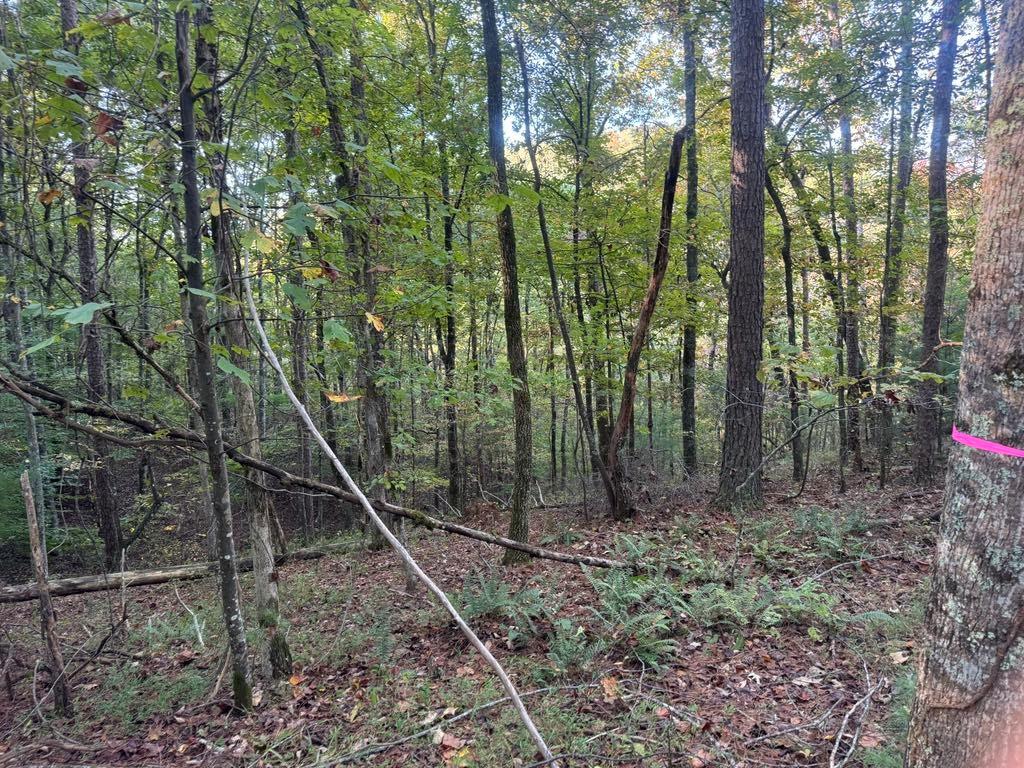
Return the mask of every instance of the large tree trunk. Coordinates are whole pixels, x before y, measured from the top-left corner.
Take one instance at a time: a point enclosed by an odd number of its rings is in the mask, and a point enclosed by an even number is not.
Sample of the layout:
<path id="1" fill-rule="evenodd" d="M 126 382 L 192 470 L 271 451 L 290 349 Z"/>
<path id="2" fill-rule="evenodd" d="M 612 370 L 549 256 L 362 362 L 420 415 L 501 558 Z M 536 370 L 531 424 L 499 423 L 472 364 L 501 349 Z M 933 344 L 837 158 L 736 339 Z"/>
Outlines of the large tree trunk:
<path id="1" fill-rule="evenodd" d="M 685 129 L 676 132 L 673 137 L 664 181 L 658 238 L 653 265 L 648 287 L 633 334 L 626 362 L 620 408 L 609 439 L 605 462 L 612 479 L 612 487 L 615 494 L 612 506 L 612 514 L 617 519 L 624 519 L 632 516 L 636 510 L 624 478 L 618 454 L 630 423 L 636 392 L 636 380 L 641 354 L 646 344 L 649 327 L 668 265 L 674 202 L 684 140 L 686 133 Z"/>
<path id="2" fill-rule="evenodd" d="M 895 361 L 895 347 L 897 324 L 897 308 L 901 300 L 902 264 L 902 253 L 906 220 L 907 195 L 911 179 L 913 160 L 912 120 L 914 71 L 912 44 L 914 15 L 911 0 L 901 0 L 901 51 L 899 64 L 900 78 L 899 114 L 895 187 L 893 193 L 891 219 L 885 257 L 880 314 L 878 355 L 879 389 L 886 390 Z M 893 443 L 893 406 L 884 399 L 879 422 L 879 475 L 881 487 L 886 484 L 890 457 Z"/>
<path id="3" fill-rule="evenodd" d="M 291 656 L 283 633 L 278 632 L 280 613 L 278 585 L 279 575 L 275 565 L 272 527 L 273 505 L 262 473 L 246 470 L 245 505 L 250 522 L 250 542 L 253 556 L 257 619 L 263 633 L 260 651 L 262 671 L 277 679 L 291 674 Z M 217 292 L 230 300 L 218 301 L 219 328 L 232 363 L 241 370 L 249 364 L 249 345 L 241 308 L 241 292 L 235 266 L 236 257 L 232 240 L 232 217 L 230 208 L 221 200 L 218 215 L 211 216 Z M 256 404 L 251 384 L 238 376 L 230 376 L 234 405 L 235 440 L 256 457 L 262 457 L 262 441 Z M 215 145 L 223 144 L 224 134 L 219 88 L 208 89 L 203 99 L 206 138 Z M 201 34 L 196 37 L 196 68 L 214 83 L 220 78 L 217 42 Z M 215 150 L 210 167 L 210 181 L 220 197 L 227 193 L 227 156 Z M 213 9 L 209 1 L 197 5 L 196 24 L 213 30 Z"/>
<path id="4" fill-rule="evenodd" d="M 87 187 L 91 183 L 93 160 L 90 156 L 84 118 L 76 128 L 78 134 L 71 147 L 73 162 L 76 246 L 77 250 L 80 297 L 83 304 L 100 301 L 99 270 L 93 234 L 95 207 Z M 122 534 L 113 485 L 109 444 L 96 437 L 93 441 L 94 465 L 92 475 L 93 485 L 92 490 L 100 535 L 104 546 L 104 560 L 107 568 L 111 569 L 119 565 L 122 546 Z M 87 393 L 94 402 L 106 402 L 109 392 L 107 369 L 98 320 L 94 319 L 82 326 L 83 345 L 87 376 Z M 77 55 L 81 44 L 76 0 L 60 0 L 61 23 L 67 49 Z M 67 78 L 70 97 L 84 98 L 87 85 L 74 78 Z"/>
<path id="5" fill-rule="evenodd" d="M 938 550 L 926 618 L 928 643 L 919 675 L 909 734 L 907 768 L 1007 768 L 1020 765 L 1024 752 L 1024 693 L 1019 635 L 1024 626 L 1024 565 L 1019 556 L 1024 518 L 1024 459 L 958 444 L 950 455 Z M 1024 179 L 1024 115 L 1020 108 L 1020 83 L 1024 81 L 1024 2 L 1009 2 L 996 65 L 982 196 L 982 207 L 961 361 L 960 396 L 955 423 L 962 432 L 1024 451 L 1024 415 L 1024 314 L 1006 309 L 1024 305 Z"/>
<path id="6" fill-rule="evenodd" d="M 684 330 L 681 373 L 682 411 L 682 451 L 684 468 L 691 473 L 697 471 L 696 416 L 696 353 L 697 329 L 695 318 L 697 312 L 695 286 L 699 278 L 699 269 L 696 224 L 698 213 L 698 150 L 696 128 L 696 59 L 695 46 L 696 22 L 687 0 L 683 4 L 684 99 L 685 103 L 686 191 L 686 243 L 685 247 L 687 290 L 687 320 Z"/>
<path id="7" fill-rule="evenodd" d="M 515 449 L 509 537 L 521 541 L 528 541 L 529 522 L 527 505 L 532 468 L 532 443 L 530 401 L 527 366 L 521 324 L 515 236 L 511 206 L 506 206 L 497 215 L 497 227 L 501 258 L 501 270 L 504 305 L 504 320 L 509 368 L 513 379 L 513 405 Z M 494 168 L 494 184 L 497 194 L 508 196 L 508 187 L 504 144 L 501 52 L 493 0 L 480 0 L 487 76 L 488 145 L 491 162 Z M 506 564 L 522 561 L 520 554 L 508 549 L 505 556 Z"/>
<path id="8" fill-rule="evenodd" d="M 941 29 L 934 90 L 933 119 L 928 176 L 929 220 L 929 247 L 921 341 L 920 371 L 927 377 L 940 373 L 938 356 L 948 267 L 947 166 L 951 103 L 958 31 L 961 18 L 960 0 L 943 0 L 941 15 Z M 914 478 L 919 482 L 928 482 L 938 471 L 938 444 L 941 426 L 941 409 L 937 399 L 938 386 L 934 380 L 925 377 L 917 389 L 914 465 Z"/>
<path id="9" fill-rule="evenodd" d="M 760 501 L 762 491 L 759 467 L 762 461 L 762 414 L 763 392 L 758 376 L 762 357 L 764 286 L 764 227 L 765 149 L 764 0 L 731 0 L 731 126 L 730 253 L 731 275 L 728 288 L 727 369 L 724 422 L 725 431 L 720 470 L 719 502 L 728 504 Z"/>
<path id="10" fill-rule="evenodd" d="M 181 128 L 182 183 L 184 187 L 186 246 L 188 259 L 185 274 L 189 296 L 189 316 L 195 347 L 198 392 L 212 483 L 212 502 L 216 531 L 222 609 L 232 658 L 233 701 L 236 709 L 244 711 L 252 708 L 251 675 L 237 572 L 228 470 L 224 444 L 219 400 L 215 385 L 215 368 L 211 351 L 203 272 L 202 223 L 198 185 L 196 150 L 199 143 L 196 129 L 194 96 L 192 92 L 192 74 L 189 59 L 189 14 L 186 9 L 175 12 L 176 32 L 175 49 L 178 79 Z"/>

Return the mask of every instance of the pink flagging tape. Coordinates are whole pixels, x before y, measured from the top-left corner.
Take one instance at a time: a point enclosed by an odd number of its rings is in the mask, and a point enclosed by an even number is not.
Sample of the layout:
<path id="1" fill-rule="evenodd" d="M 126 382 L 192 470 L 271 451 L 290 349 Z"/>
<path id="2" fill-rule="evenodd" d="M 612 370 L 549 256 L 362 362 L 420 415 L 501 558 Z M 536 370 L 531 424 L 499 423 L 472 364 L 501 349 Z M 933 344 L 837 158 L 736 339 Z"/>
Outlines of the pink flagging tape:
<path id="1" fill-rule="evenodd" d="M 987 440 L 959 431 L 954 423 L 952 430 L 952 439 L 964 445 L 980 450 L 994 453 L 1016 457 L 1024 457 L 1024 450 L 1008 446 L 1002 444 Z"/>

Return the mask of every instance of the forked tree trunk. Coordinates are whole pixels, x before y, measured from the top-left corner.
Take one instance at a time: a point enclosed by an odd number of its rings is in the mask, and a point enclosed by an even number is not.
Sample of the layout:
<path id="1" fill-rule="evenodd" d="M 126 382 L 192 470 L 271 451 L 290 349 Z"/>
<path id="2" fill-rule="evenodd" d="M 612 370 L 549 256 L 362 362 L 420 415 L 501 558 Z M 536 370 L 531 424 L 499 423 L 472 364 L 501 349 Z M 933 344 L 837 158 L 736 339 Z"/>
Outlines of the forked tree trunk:
<path id="1" fill-rule="evenodd" d="M 612 514 L 617 519 L 627 519 L 635 513 L 635 507 L 623 474 L 618 454 L 631 420 L 636 392 L 636 380 L 641 354 L 646 344 L 649 327 L 668 265 L 674 202 L 684 140 L 686 132 L 684 128 L 673 135 L 664 181 L 658 238 L 650 280 L 633 334 L 626 362 L 620 408 L 610 436 L 605 462 L 612 479 L 612 488 L 615 494 L 612 506 Z"/>
<path id="2" fill-rule="evenodd" d="M 194 96 L 191 89 L 193 80 L 189 57 L 189 14 L 186 9 L 175 12 L 176 39 L 175 50 L 179 88 L 180 132 L 185 211 L 185 240 L 188 259 L 186 273 L 191 331 L 195 345 L 198 397 L 201 408 L 207 453 L 212 481 L 212 504 L 216 530 L 221 600 L 232 660 L 233 702 L 236 710 L 245 711 L 252 708 L 251 674 L 237 573 L 229 480 L 222 428 L 220 405 L 215 386 L 215 369 L 211 352 L 203 272 L 202 223 L 198 185 L 196 150 L 199 143 L 196 129 Z"/>
<path id="3" fill-rule="evenodd" d="M 941 28 L 934 89 L 933 118 L 928 177 L 929 221 L 929 242 L 921 342 L 920 372 L 926 377 L 940 374 L 939 357 L 940 332 L 943 314 L 948 264 L 947 167 L 952 92 L 959 26 L 961 18 L 960 0 L 943 0 L 941 15 Z M 937 398 L 938 386 L 931 378 L 924 378 L 917 388 L 916 419 L 914 450 L 914 478 L 921 484 L 933 478 L 939 469 L 938 444 L 941 425 L 941 409 Z"/>
<path id="4" fill-rule="evenodd" d="M 69 717 L 73 715 L 73 710 L 62 652 L 57 631 L 57 626 L 47 579 L 45 551 L 38 522 L 38 515 L 34 502 L 31 482 L 27 471 L 22 473 L 20 481 L 22 494 L 25 506 L 31 556 L 40 609 L 42 634 L 46 646 L 55 711 L 58 716 Z"/>
<path id="5" fill-rule="evenodd" d="M 501 269 L 508 364 L 513 381 L 514 454 L 513 486 L 510 503 L 511 509 L 509 537 L 521 541 L 527 541 L 529 532 L 528 501 L 532 468 L 532 435 L 527 363 L 523 343 L 518 284 L 515 234 L 511 207 L 506 205 L 497 215 L 497 228 L 501 257 Z M 497 194 L 508 197 L 508 188 L 504 143 L 501 51 L 495 14 L 494 0 L 480 0 L 487 78 L 488 146 L 494 173 L 494 186 Z M 508 549 L 503 562 L 510 564 L 524 559 L 517 553 Z"/>
<path id="6" fill-rule="evenodd" d="M 71 146 L 74 179 L 73 192 L 75 207 L 75 229 L 79 279 L 80 297 L 83 304 L 100 301 L 99 271 L 93 233 L 95 206 L 87 188 L 91 181 L 94 158 L 89 157 L 89 147 L 86 135 L 87 127 L 83 118 L 76 127 L 77 135 Z M 119 566 L 122 547 L 122 535 L 112 479 L 110 447 L 105 440 L 93 438 L 94 467 L 92 473 L 92 490 L 100 535 L 103 542 L 105 566 L 109 569 Z M 105 402 L 108 397 L 108 376 L 98 320 L 94 319 L 82 326 L 83 346 L 86 366 L 88 395 L 94 402 Z M 77 55 L 81 44 L 76 0 L 60 0 L 61 24 L 67 49 Z M 66 80 L 69 96 L 83 99 L 88 86 L 72 76 Z"/>
<path id="7" fill-rule="evenodd" d="M 762 461 L 762 417 L 763 389 L 758 378 L 762 357 L 764 286 L 765 94 L 764 59 L 764 0 L 731 0 L 731 126 L 730 253 L 731 275 L 728 288 L 727 367 L 724 420 L 725 432 L 720 468 L 719 503 L 760 502 L 762 491 L 759 467 Z"/>
<path id="8" fill-rule="evenodd" d="M 919 675 L 908 741 L 907 768 L 1013 768 L 1024 758 L 1024 657 L 1020 652 L 1020 634 L 1024 626 L 1024 568 L 1019 555 L 1024 512 L 1024 459 L 957 444 L 950 455 L 937 556 L 925 623 L 928 641 Z M 981 213 L 961 360 L 960 395 L 955 422 L 961 432 L 1024 451 L 1024 386 L 1024 313 L 1006 310 L 1024 305 L 1024 174 L 1024 112 L 1021 108 L 1020 85 L 1024 80 L 1024 2 L 1010 1 L 999 45 L 987 142 Z"/>
<path id="9" fill-rule="evenodd" d="M 280 631 L 279 574 L 275 565 L 272 520 L 274 512 L 265 476 L 261 473 L 246 469 L 245 506 L 250 522 L 250 542 L 253 555 L 257 621 L 263 633 L 259 646 L 260 670 L 276 679 L 291 674 L 292 660 L 284 634 Z M 217 292 L 225 298 L 217 303 L 220 330 L 231 362 L 241 370 L 248 366 L 249 346 L 241 306 L 241 294 L 235 265 L 236 256 L 232 238 L 232 214 L 223 197 L 227 192 L 228 159 L 221 151 L 214 151 L 210 166 L 210 181 L 220 199 L 217 215 L 210 215 L 217 280 Z M 230 378 L 234 399 L 234 417 L 235 439 L 255 457 L 262 457 L 262 440 L 257 409 L 251 383 L 234 374 Z M 218 146 L 224 142 L 223 118 L 218 87 L 211 87 L 203 98 L 206 138 Z M 216 39 L 200 33 L 196 38 L 196 68 L 215 84 L 219 77 L 219 55 Z M 196 7 L 196 21 L 199 27 L 214 29 L 213 7 L 207 0 Z"/>

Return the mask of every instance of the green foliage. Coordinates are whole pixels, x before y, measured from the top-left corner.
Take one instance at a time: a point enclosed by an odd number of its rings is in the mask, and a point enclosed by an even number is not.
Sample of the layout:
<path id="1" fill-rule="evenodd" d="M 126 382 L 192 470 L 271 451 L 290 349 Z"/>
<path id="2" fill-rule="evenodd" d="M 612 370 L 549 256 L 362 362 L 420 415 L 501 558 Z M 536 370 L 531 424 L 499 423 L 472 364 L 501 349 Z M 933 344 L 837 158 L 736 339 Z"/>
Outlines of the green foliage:
<path id="1" fill-rule="evenodd" d="M 753 627 L 763 629 L 773 628 L 785 624 L 802 624 L 815 629 L 820 626 L 830 630 L 840 622 L 835 612 L 836 598 L 823 591 L 816 582 L 806 582 L 798 586 L 774 586 L 766 576 L 756 580 L 740 579 L 733 587 L 715 583 L 700 586 L 686 602 L 686 613 L 702 627 L 711 628 L 726 626 L 736 628 Z"/>
<path id="2" fill-rule="evenodd" d="M 146 674 L 134 663 L 117 667 L 105 676 L 95 696 L 90 697 L 89 704 L 96 716 L 104 722 L 115 726 L 123 732 L 127 733 L 156 714 L 172 711 L 184 704 L 198 701 L 210 684 L 206 677 L 196 669 L 188 668 L 169 674 Z"/>
<path id="3" fill-rule="evenodd" d="M 862 510 L 856 509 L 846 512 L 839 510 L 827 510 L 817 506 L 797 508 L 793 515 L 796 535 L 809 538 L 823 558 L 835 560 L 852 559 L 865 555 L 864 544 L 858 535 L 866 529 Z"/>

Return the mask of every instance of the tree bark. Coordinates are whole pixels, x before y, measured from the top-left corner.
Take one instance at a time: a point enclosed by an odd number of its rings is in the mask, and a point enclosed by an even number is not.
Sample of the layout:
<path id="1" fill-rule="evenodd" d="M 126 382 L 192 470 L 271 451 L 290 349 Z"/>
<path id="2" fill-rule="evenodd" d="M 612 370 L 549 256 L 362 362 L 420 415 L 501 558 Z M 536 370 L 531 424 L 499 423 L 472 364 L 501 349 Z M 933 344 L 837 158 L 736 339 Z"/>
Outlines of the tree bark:
<path id="1" fill-rule="evenodd" d="M 261 473 L 247 470 L 244 501 L 250 522 L 250 541 L 253 557 L 257 621 L 263 633 L 260 645 L 261 671 L 274 678 L 282 678 L 292 673 L 291 655 L 283 634 L 277 631 L 280 622 L 279 575 L 275 567 L 272 519 L 275 514 L 270 496 L 264 489 L 267 482 Z M 231 362 L 241 370 L 249 364 L 249 342 L 241 309 L 241 296 L 235 264 L 236 256 L 232 238 L 232 213 L 225 201 L 228 179 L 228 158 L 223 152 L 214 151 L 211 159 L 210 180 L 218 198 L 217 215 L 210 215 L 214 257 L 217 274 L 216 289 L 226 299 L 217 303 L 220 331 Z M 216 39 L 199 33 L 195 42 L 196 69 L 207 76 L 211 85 L 202 98 L 206 139 L 219 147 L 225 140 L 219 89 L 219 52 Z M 256 457 L 262 457 L 262 440 L 256 403 L 251 385 L 239 376 L 233 374 L 230 378 L 234 399 L 234 423 L 236 442 L 247 446 L 247 450 Z M 197 4 L 195 21 L 198 27 L 214 28 L 213 8 L 209 0 Z"/>
<path id="2" fill-rule="evenodd" d="M 694 319 L 697 312 L 695 286 L 699 279 L 699 259 L 696 228 L 698 212 L 698 149 L 696 129 L 696 57 L 695 48 L 696 22 L 688 0 L 684 0 L 684 25 L 683 36 L 686 168 L 686 244 L 685 248 L 687 289 L 687 322 L 684 328 L 681 374 L 682 408 L 682 443 L 683 465 L 688 472 L 697 472 L 696 418 L 696 353 L 697 327 Z"/>
<path id="3" fill-rule="evenodd" d="M 509 537 L 524 542 L 528 540 L 529 526 L 529 512 L 527 507 L 532 471 L 532 435 L 527 363 L 523 343 L 519 296 L 515 233 L 511 207 L 507 205 L 497 215 L 497 227 L 501 258 L 501 269 L 508 364 L 513 381 L 513 406 L 515 449 Z M 508 197 L 508 187 L 504 144 L 501 52 L 493 0 L 480 0 L 487 76 L 488 145 L 491 163 L 494 169 L 494 187 L 497 194 Z M 505 564 L 512 564 L 524 558 L 509 549 L 505 556 Z"/>
<path id="4" fill-rule="evenodd" d="M 237 573 L 228 469 L 224 445 L 220 406 L 215 386 L 215 371 L 210 343 L 203 273 L 202 223 L 198 185 L 196 150 L 199 143 L 195 118 L 195 99 L 192 90 L 192 74 L 189 59 L 189 14 L 186 9 L 175 12 L 176 32 L 175 52 L 179 87 L 179 103 L 181 126 L 182 183 L 184 187 L 186 249 L 188 257 L 186 273 L 191 330 L 195 345 L 198 392 L 212 483 L 212 504 L 216 529 L 222 609 L 232 657 L 233 704 L 237 710 L 246 711 L 252 708 L 251 674 Z"/>
<path id="5" fill-rule="evenodd" d="M 770 174 L 766 174 L 766 187 L 780 220 L 782 231 L 781 255 L 784 267 L 785 298 L 787 321 L 787 341 L 791 349 L 791 355 L 797 347 L 796 328 L 796 314 L 791 246 L 792 240 L 792 227 L 780 196 L 771 178 Z M 793 480 L 800 480 L 803 472 L 803 440 L 800 425 L 800 397 L 796 373 L 791 365 L 787 370 L 786 385 L 789 400 L 792 469 Z"/>
<path id="6" fill-rule="evenodd" d="M 38 517 L 33 498 L 32 485 L 27 471 L 22 473 L 20 481 L 26 512 L 31 554 L 40 609 L 42 634 L 46 645 L 55 710 L 57 716 L 68 717 L 73 716 L 73 707 L 65 674 L 65 667 L 57 629 L 56 621 L 47 580 L 45 552 L 40 534 Z"/>
<path id="7" fill-rule="evenodd" d="M 727 366 L 724 422 L 725 432 L 720 471 L 719 502 L 725 504 L 759 502 L 761 498 L 762 422 L 763 389 L 758 377 L 762 356 L 764 285 L 765 95 L 764 68 L 764 0 L 731 0 L 731 111 L 730 261 L 731 273 L 728 289 Z"/>
<path id="8" fill-rule="evenodd" d="M 925 622 L 928 644 L 921 664 L 908 741 L 907 768 L 1009 768 L 1020 764 L 1024 749 L 1021 631 L 1024 627 L 1024 566 L 1019 557 L 1024 511 L 1024 459 L 956 444 L 949 459 L 937 554 Z M 1020 107 L 1020 83 L 1024 81 L 1024 4 L 1008 3 L 995 71 L 982 192 L 982 207 L 961 358 L 959 400 L 955 423 L 964 433 L 1024 450 L 1020 427 L 1024 418 L 1024 314 L 1014 309 L 1024 306 L 1024 188 L 1024 114 Z"/>
<path id="9" fill-rule="evenodd" d="M 941 426 L 941 408 L 937 398 L 938 386 L 930 377 L 940 374 L 938 351 L 944 304 L 948 263 L 947 168 L 952 90 L 959 26 L 961 19 L 960 0 L 943 0 L 941 15 L 941 28 L 933 98 L 933 120 L 928 175 L 929 221 L 929 242 L 921 342 L 920 371 L 925 377 L 918 386 L 915 408 L 916 417 L 914 457 L 914 477 L 919 484 L 931 480 L 939 470 L 938 444 Z"/>
<path id="10" fill-rule="evenodd" d="M 851 119 L 847 99 L 839 101 L 840 156 L 846 241 L 846 288 L 844 305 L 843 324 L 846 354 L 846 373 L 853 381 L 846 389 L 846 435 L 849 448 L 853 455 L 854 469 L 863 471 L 863 458 L 860 437 L 860 414 L 858 406 L 862 395 L 863 369 L 859 338 L 861 296 L 859 275 L 861 268 L 855 188 Z M 832 50 L 841 58 L 844 52 L 838 0 L 832 0 L 829 6 L 829 14 L 832 25 L 831 40 Z M 844 75 L 837 78 L 837 90 L 844 92 L 848 85 Z"/>
<path id="11" fill-rule="evenodd" d="M 92 178 L 93 158 L 89 158 L 88 127 L 82 118 L 76 128 L 78 133 L 71 146 L 73 162 L 76 248 L 78 257 L 79 291 L 82 303 L 98 302 L 100 298 L 99 270 L 93 233 L 95 206 L 87 188 Z M 93 494 L 99 531 L 104 547 L 104 563 L 109 570 L 119 565 L 122 546 L 122 534 L 113 485 L 109 445 L 99 437 L 93 440 L 94 467 L 92 472 Z M 87 389 L 90 399 L 96 402 L 106 402 L 109 392 L 107 370 L 98 321 L 95 318 L 82 326 L 83 345 L 87 376 Z M 61 25 L 67 49 L 77 55 L 81 44 L 81 36 L 76 30 L 79 25 L 76 0 L 60 0 Z M 76 78 L 67 78 L 69 96 L 83 98 L 89 86 Z"/>

